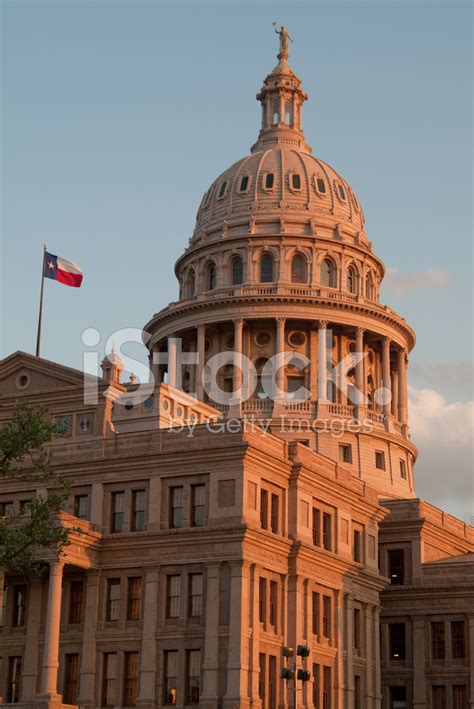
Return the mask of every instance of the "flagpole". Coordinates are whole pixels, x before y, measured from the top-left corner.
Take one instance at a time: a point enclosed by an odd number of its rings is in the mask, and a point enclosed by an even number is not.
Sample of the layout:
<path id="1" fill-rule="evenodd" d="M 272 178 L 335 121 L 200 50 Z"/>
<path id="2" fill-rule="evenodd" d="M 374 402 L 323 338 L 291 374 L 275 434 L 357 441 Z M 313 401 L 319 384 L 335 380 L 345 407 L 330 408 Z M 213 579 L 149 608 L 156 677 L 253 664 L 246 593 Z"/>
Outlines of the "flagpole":
<path id="1" fill-rule="evenodd" d="M 38 326 L 37 332 L 36 353 L 36 357 L 40 356 L 41 327 L 42 323 L 43 296 L 44 288 L 44 264 L 46 249 L 46 244 L 44 247 L 42 262 L 41 278 L 40 301 L 39 309 Z"/>

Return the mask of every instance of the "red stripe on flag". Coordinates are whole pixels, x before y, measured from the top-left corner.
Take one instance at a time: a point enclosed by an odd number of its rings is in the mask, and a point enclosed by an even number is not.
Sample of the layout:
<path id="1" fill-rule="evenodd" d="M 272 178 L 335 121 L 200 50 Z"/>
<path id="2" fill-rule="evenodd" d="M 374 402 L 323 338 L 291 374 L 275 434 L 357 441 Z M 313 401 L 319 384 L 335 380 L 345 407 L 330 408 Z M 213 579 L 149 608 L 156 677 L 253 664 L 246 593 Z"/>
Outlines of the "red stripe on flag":
<path id="1" fill-rule="evenodd" d="M 82 274 L 72 273 L 62 270 L 58 268 L 56 273 L 56 277 L 57 281 L 66 285 L 73 287 L 80 287 L 82 282 L 83 276 Z"/>

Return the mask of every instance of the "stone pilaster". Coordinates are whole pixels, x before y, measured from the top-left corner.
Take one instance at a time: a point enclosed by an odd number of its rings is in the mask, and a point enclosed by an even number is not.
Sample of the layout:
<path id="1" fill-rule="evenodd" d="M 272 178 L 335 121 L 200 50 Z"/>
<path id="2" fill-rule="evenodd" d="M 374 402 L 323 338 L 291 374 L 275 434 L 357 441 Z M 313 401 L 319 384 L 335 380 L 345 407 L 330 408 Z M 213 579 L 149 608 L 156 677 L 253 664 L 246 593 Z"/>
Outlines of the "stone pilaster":
<path id="1" fill-rule="evenodd" d="M 86 594 L 84 616 L 83 637 L 79 683 L 79 694 L 77 702 L 80 709 L 92 709 L 96 706 L 95 693 L 96 659 L 96 638 L 98 615 L 100 572 L 94 570 L 88 572 L 86 576 Z"/>
<path id="2" fill-rule="evenodd" d="M 157 661 L 156 633 L 158 600 L 158 591 L 159 569 L 146 570 L 144 588 L 143 611 L 143 626 L 140 667 L 139 688 L 137 707 L 144 709 L 156 709 L 156 683 Z"/>

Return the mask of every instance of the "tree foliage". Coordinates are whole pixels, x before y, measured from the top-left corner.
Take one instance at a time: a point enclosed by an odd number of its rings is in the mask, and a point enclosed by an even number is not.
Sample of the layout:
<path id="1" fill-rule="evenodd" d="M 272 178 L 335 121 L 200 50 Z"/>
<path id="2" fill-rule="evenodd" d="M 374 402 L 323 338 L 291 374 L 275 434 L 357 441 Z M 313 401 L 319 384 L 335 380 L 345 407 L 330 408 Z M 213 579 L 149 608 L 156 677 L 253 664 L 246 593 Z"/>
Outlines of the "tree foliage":
<path id="1" fill-rule="evenodd" d="M 41 555 L 47 551 L 58 554 L 68 541 L 68 530 L 62 528 L 57 524 L 55 516 L 63 507 L 69 493 L 68 483 L 50 465 L 50 452 L 47 445 L 60 430 L 55 422 L 49 419 L 45 407 L 23 404 L 15 409 L 11 422 L 0 431 L 0 485 L 7 480 L 16 480 L 23 487 L 26 482 L 29 489 L 41 485 L 49 489 L 48 496 L 33 496 L 18 509 L 7 509 L 5 515 L 0 518 L 0 570 L 14 572 L 38 571 L 41 566 Z"/>

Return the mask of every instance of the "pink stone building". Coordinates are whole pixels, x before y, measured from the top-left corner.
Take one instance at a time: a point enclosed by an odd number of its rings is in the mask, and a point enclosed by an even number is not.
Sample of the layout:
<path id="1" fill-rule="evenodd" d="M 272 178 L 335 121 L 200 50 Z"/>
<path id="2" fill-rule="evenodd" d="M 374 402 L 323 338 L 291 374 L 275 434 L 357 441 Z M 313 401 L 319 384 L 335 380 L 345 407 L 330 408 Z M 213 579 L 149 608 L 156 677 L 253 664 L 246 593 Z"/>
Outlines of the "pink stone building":
<path id="1" fill-rule="evenodd" d="M 52 463 L 72 484 L 71 498 L 59 522 L 72 529 L 71 542 L 60 558 L 44 555 L 45 574 L 23 578 L 5 574 L 0 639 L 2 706 L 55 708 L 180 707 L 281 709 L 295 706 L 294 681 L 282 679 L 282 647 L 308 646 L 310 654 L 297 665 L 309 671 L 309 679 L 296 681 L 296 706 L 323 709 L 461 709 L 474 708 L 474 529 L 415 497 L 413 470 L 417 452 L 409 434 L 407 396 L 408 355 L 415 343 L 414 332 L 403 318 L 378 300 L 384 268 L 365 232 L 363 210 L 353 190 L 333 168 L 313 156 L 301 126 L 305 91 L 289 64 L 283 36 L 278 62 L 257 96 L 262 105 L 261 129 L 250 153 L 222 173 L 203 196 L 193 234 L 176 267 L 180 298 L 153 316 L 144 327 L 154 384 L 145 398 L 135 399 L 140 384 L 122 382 L 120 357 L 105 358 L 97 383 L 98 403 L 86 403 L 82 372 L 17 351 L 0 363 L 0 425 L 7 423 L 17 400 L 45 404 L 66 431 L 51 444 Z M 0 515 L 20 512 L 23 501 L 50 491 L 3 480 L 0 492 Z"/>

